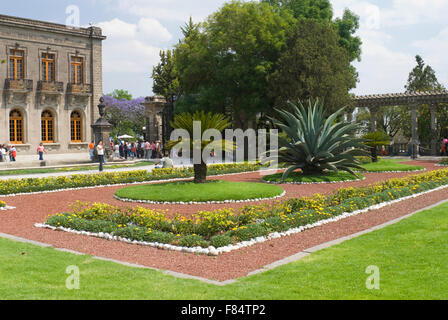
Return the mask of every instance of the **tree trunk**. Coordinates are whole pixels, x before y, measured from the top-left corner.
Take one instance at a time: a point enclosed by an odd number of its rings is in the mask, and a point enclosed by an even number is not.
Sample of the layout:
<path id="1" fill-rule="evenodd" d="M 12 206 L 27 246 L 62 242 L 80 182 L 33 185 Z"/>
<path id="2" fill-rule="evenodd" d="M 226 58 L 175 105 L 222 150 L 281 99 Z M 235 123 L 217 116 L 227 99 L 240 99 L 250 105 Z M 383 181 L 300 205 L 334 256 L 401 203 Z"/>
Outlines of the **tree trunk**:
<path id="1" fill-rule="evenodd" d="M 194 183 L 198 184 L 201 183 L 206 183 L 207 173 L 207 165 L 202 160 L 201 164 L 195 164 L 194 167 Z"/>
<path id="2" fill-rule="evenodd" d="M 378 163 L 377 148 L 378 147 L 371 147 L 371 154 L 372 162 L 376 163 L 377 161 Z"/>

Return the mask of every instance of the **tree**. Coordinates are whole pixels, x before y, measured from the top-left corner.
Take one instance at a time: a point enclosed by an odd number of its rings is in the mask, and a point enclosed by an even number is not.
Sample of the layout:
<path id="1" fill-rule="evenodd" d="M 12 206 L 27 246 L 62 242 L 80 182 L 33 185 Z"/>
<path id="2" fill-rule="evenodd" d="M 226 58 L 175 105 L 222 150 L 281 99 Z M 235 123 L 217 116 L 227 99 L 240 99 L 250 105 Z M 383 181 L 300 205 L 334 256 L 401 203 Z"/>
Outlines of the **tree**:
<path id="1" fill-rule="evenodd" d="M 129 101 L 132 100 L 132 94 L 131 94 L 126 90 L 120 89 L 116 89 L 110 94 L 107 95 L 112 97 L 118 100 L 125 100 Z"/>
<path id="2" fill-rule="evenodd" d="M 189 140 L 187 142 L 191 154 L 193 154 L 195 149 L 199 149 L 201 156 L 200 163 L 194 163 L 194 183 L 205 183 L 207 175 L 207 165 L 202 155 L 206 148 L 211 150 L 210 148 L 218 147 L 224 151 L 233 151 L 233 142 L 228 142 L 221 139 L 217 140 L 207 139 L 208 140 L 202 139 L 204 132 L 211 129 L 214 129 L 221 132 L 228 128 L 231 124 L 228 118 L 221 114 L 206 113 L 203 111 L 192 113 L 184 113 L 176 115 L 170 125 L 175 129 L 185 129 L 189 136 Z M 200 136 L 201 140 L 199 141 L 193 140 L 194 134 L 194 122 L 199 122 L 201 126 Z M 182 142 L 181 139 L 177 141 L 168 141 L 166 148 L 171 149 L 179 145 Z"/>
<path id="3" fill-rule="evenodd" d="M 112 136 L 118 136 L 122 134 L 128 134 L 134 136 L 139 136 L 143 134 L 143 128 L 145 125 L 145 109 L 143 105 L 144 99 L 143 97 L 131 100 L 122 99 L 118 99 L 112 96 L 106 95 L 104 98 L 106 117 L 113 127 Z"/>
<path id="4" fill-rule="evenodd" d="M 407 92 L 436 91 L 441 91 L 445 90 L 444 86 L 438 81 L 435 70 L 430 66 L 425 64 L 423 58 L 417 54 L 416 59 L 417 64 L 410 73 L 405 88 Z M 428 105 L 421 105 L 418 110 L 418 129 L 420 141 L 426 144 L 430 143 L 432 138 L 431 125 L 430 121 L 431 119 L 430 111 Z M 442 104 L 438 106 L 437 116 L 438 120 L 437 127 L 439 141 L 442 137 L 442 135 L 448 126 L 448 118 L 446 117 L 448 113 L 448 109 L 446 105 Z M 405 134 L 410 137 L 411 133 L 410 124 L 406 128 Z"/>
<path id="5" fill-rule="evenodd" d="M 301 19 L 289 34 L 286 48 L 282 53 L 275 66 L 275 70 L 269 78 L 269 94 L 275 102 L 276 106 L 285 107 L 288 101 L 306 100 L 318 96 L 325 101 L 327 115 L 336 111 L 339 106 L 345 106 L 352 101 L 348 91 L 356 86 L 355 76 L 350 66 L 350 59 L 346 51 L 339 44 L 338 36 L 334 29 L 328 26 L 309 19 Z"/>
<path id="6" fill-rule="evenodd" d="M 231 110 L 236 125 L 242 128 L 247 128 L 256 114 L 270 108 L 271 104 L 267 95 L 267 79 L 273 68 L 286 42 L 286 32 L 294 22 L 292 16 L 286 12 L 275 12 L 274 8 L 267 3 L 245 2 L 234 1 L 226 4 L 217 12 L 211 15 L 205 23 L 201 25 L 202 32 L 195 32 L 176 46 L 176 67 L 178 68 L 180 83 L 186 94 L 197 95 L 198 103 L 205 110 L 216 112 L 225 113 L 227 109 Z"/>
<path id="7" fill-rule="evenodd" d="M 153 68 L 152 77 L 154 81 L 153 84 L 153 92 L 158 95 L 164 96 L 169 102 L 173 95 L 179 96 L 182 91 L 180 87 L 179 81 L 177 73 L 175 69 L 174 56 L 174 50 L 168 50 L 166 51 L 160 51 L 159 55 L 160 57 L 160 63 Z"/>
<path id="8" fill-rule="evenodd" d="M 299 20 L 304 18 L 308 19 L 312 19 L 320 23 L 333 27 L 338 33 L 340 46 L 347 50 L 351 62 L 355 60 L 360 60 L 361 56 L 361 49 L 362 41 L 355 34 L 359 28 L 359 16 L 358 16 L 348 9 L 345 9 L 342 18 L 337 18 L 333 21 L 333 9 L 329 0 L 262 0 L 262 2 L 268 3 L 279 10 L 287 10 L 291 12 L 295 19 Z"/>
<path id="9" fill-rule="evenodd" d="M 371 154 L 372 162 L 377 162 L 378 160 L 378 147 L 383 146 L 390 145 L 390 139 L 388 134 L 382 131 L 375 131 L 377 132 L 372 132 L 367 134 L 363 136 L 364 141 L 365 139 L 365 144 L 370 147 L 371 151 Z"/>

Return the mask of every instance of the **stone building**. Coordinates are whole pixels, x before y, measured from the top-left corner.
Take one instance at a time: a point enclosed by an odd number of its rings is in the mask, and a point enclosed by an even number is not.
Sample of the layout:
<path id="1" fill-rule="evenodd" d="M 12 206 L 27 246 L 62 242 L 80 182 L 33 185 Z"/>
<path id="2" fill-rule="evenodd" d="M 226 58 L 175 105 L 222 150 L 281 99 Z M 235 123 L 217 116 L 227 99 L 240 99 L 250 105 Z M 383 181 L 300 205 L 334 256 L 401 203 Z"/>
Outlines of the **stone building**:
<path id="1" fill-rule="evenodd" d="M 37 146 L 43 141 L 48 153 L 66 153 L 85 152 L 92 138 L 91 126 L 99 116 L 96 106 L 102 94 L 102 41 L 106 39 L 102 34 L 101 29 L 96 27 L 76 28 L 58 24 L 0 15 L 0 58 L 3 62 L 0 66 L 0 91 L 0 144 L 15 145 L 19 154 L 35 154 Z"/>

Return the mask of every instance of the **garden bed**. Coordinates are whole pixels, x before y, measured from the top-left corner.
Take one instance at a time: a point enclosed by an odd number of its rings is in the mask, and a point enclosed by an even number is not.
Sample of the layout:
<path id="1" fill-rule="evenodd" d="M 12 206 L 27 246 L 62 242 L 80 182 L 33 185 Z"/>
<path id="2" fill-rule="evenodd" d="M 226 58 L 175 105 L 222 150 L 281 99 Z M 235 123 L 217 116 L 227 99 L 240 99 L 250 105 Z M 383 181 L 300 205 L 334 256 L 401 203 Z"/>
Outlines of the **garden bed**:
<path id="1" fill-rule="evenodd" d="M 215 255 L 248 246 L 284 235 L 300 232 L 307 229 L 344 218 L 399 201 L 405 200 L 448 185 L 448 170 L 440 170 L 399 179 L 393 179 L 373 185 L 356 189 L 352 188 L 340 189 L 330 195 L 316 195 L 312 198 L 291 199 L 280 203 L 247 206 L 237 211 L 230 209 L 222 209 L 211 212 L 201 211 L 189 218 L 179 215 L 168 219 L 163 212 L 142 208 L 133 208 L 121 209 L 113 206 L 101 204 L 78 204 L 72 212 L 52 216 L 43 224 L 37 224 L 37 226 L 89 235 L 172 250 Z"/>
<path id="2" fill-rule="evenodd" d="M 261 179 L 265 182 L 273 184 L 325 184 L 330 183 L 351 182 L 358 181 L 366 178 L 361 175 L 358 177 L 346 172 L 337 172 L 339 173 L 329 172 L 324 174 L 318 175 L 303 175 L 301 171 L 297 172 L 297 171 L 291 173 L 285 180 L 283 183 L 282 180 L 283 173 L 279 173 L 271 175 L 265 176 Z"/>
<path id="3" fill-rule="evenodd" d="M 71 189 L 72 190 L 82 188 L 129 184 L 156 181 L 165 181 L 179 179 L 186 179 L 194 176 L 194 172 L 192 166 L 187 168 L 155 169 L 151 172 L 145 170 L 120 172 L 111 172 L 92 174 L 78 174 L 67 176 L 53 176 L 41 178 L 11 179 L 0 181 L 0 196 L 7 196 L 41 192 L 51 192 Z M 262 165 L 255 163 L 236 163 L 234 164 L 217 164 L 208 166 L 208 172 L 210 176 L 214 176 L 244 172 L 250 172 L 262 169 Z"/>

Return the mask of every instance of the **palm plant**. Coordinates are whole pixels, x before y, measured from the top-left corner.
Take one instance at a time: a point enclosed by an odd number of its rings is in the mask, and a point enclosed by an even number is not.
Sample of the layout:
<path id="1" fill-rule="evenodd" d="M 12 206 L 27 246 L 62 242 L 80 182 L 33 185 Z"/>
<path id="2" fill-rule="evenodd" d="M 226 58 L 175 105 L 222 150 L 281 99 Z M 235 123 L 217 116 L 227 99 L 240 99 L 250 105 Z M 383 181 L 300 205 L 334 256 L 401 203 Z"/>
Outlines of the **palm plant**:
<path id="1" fill-rule="evenodd" d="M 377 162 L 378 160 L 378 147 L 381 146 L 386 146 L 390 145 L 390 138 L 386 133 L 381 131 L 376 131 L 378 132 L 372 132 L 367 134 L 363 136 L 364 141 L 365 139 L 365 143 L 371 150 L 371 154 L 372 162 Z"/>
<path id="2" fill-rule="evenodd" d="M 344 109 L 341 109 L 327 118 L 324 117 L 323 105 L 317 99 L 314 104 L 309 100 L 307 111 L 300 101 L 298 105 L 288 102 L 292 109 L 293 113 L 283 110 L 275 109 L 280 115 L 282 120 L 271 118 L 276 127 L 282 130 L 289 137 L 286 139 L 279 136 L 279 148 L 278 152 L 279 162 L 287 166 L 287 170 L 283 174 L 283 182 L 294 170 L 301 169 L 304 175 L 322 174 L 326 171 L 338 172 L 340 170 L 356 175 L 352 169 L 358 169 L 363 170 L 355 156 L 367 155 L 364 149 L 363 139 L 355 138 L 354 134 L 360 128 L 359 125 L 343 122 L 336 122 L 337 118 L 341 115 Z"/>
<path id="3" fill-rule="evenodd" d="M 211 150 L 215 148 L 218 148 L 223 151 L 228 152 L 234 150 L 234 143 L 223 139 L 218 139 L 214 140 L 208 139 L 202 139 L 204 132 L 210 129 L 214 129 L 220 132 L 231 126 L 230 120 L 224 114 L 218 114 L 206 113 L 203 111 L 197 111 L 194 113 L 183 113 L 176 115 L 170 125 L 175 129 L 183 129 L 188 132 L 190 139 L 186 140 L 168 141 L 166 145 L 168 149 L 172 149 L 181 142 L 189 145 L 190 150 L 200 150 L 201 156 L 200 163 L 194 163 L 194 183 L 205 183 L 207 175 L 207 165 L 202 155 L 205 149 Z M 194 122 L 200 122 L 201 126 L 200 137 L 201 135 L 201 140 L 194 140 Z"/>

